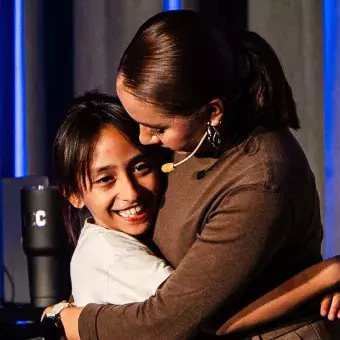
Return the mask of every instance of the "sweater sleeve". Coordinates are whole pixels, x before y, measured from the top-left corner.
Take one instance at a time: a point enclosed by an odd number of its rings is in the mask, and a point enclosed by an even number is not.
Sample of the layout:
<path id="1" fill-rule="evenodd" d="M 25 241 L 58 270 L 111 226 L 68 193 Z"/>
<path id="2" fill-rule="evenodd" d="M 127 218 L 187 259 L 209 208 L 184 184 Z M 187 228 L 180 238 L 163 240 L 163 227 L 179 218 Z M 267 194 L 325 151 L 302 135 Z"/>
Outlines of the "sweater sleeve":
<path id="1" fill-rule="evenodd" d="M 245 288 L 251 284 L 251 278 L 260 272 L 290 234 L 293 223 L 292 206 L 285 196 L 262 187 L 241 187 L 221 198 L 209 215 L 202 231 L 174 272 L 153 297 L 141 303 L 135 303 L 121 306 L 88 304 L 81 313 L 79 321 L 79 330 L 82 340 L 115 340 L 146 339 L 151 340 L 190 339 L 195 333 L 200 323 L 220 306 L 222 302 L 227 307 L 244 292 Z"/>

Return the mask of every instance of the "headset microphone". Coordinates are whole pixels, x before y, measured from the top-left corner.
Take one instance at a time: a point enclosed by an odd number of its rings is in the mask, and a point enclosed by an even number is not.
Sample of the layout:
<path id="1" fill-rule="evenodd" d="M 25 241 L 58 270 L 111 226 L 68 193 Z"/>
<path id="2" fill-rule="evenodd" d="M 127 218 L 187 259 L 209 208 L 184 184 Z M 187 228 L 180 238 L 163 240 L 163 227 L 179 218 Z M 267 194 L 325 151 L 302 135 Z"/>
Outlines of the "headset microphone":
<path id="1" fill-rule="evenodd" d="M 161 169 L 163 173 L 169 173 L 173 171 L 179 165 L 187 161 L 188 160 L 195 154 L 202 144 L 207 136 L 208 133 L 206 132 L 195 149 L 184 159 L 181 161 L 177 163 L 167 163 L 162 165 Z"/>

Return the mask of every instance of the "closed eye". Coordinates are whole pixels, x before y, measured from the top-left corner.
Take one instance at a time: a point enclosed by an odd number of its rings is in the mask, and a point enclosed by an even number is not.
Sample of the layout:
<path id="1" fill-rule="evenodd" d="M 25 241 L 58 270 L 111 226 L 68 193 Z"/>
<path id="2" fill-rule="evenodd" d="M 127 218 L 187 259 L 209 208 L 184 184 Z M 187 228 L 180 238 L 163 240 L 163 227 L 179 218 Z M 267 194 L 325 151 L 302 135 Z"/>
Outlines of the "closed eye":
<path id="1" fill-rule="evenodd" d="M 164 133 L 165 129 L 166 128 L 149 128 L 149 132 L 151 136 L 162 134 Z"/>

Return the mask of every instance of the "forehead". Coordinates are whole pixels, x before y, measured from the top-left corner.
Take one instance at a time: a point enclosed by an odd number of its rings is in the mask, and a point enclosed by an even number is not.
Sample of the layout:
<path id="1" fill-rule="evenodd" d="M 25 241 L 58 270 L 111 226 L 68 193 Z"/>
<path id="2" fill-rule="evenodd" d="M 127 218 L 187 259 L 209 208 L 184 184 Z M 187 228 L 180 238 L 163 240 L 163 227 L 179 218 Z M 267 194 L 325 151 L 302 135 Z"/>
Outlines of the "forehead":
<path id="1" fill-rule="evenodd" d="M 102 129 L 94 149 L 93 157 L 92 162 L 92 166 L 98 166 L 98 164 L 107 163 L 107 165 L 119 165 L 128 162 L 133 158 L 143 153 L 127 139 L 128 138 L 119 131 L 119 130 L 112 126 L 107 126 Z"/>
<path id="2" fill-rule="evenodd" d="M 117 92 L 118 96 L 122 103 L 125 109 L 132 119 L 141 124 L 151 127 L 157 127 L 160 125 L 169 125 L 173 120 L 173 118 L 168 116 L 161 112 L 161 109 L 149 103 L 142 102 L 129 92 L 123 85 L 120 79 L 122 77 L 118 77 L 117 84 Z"/>

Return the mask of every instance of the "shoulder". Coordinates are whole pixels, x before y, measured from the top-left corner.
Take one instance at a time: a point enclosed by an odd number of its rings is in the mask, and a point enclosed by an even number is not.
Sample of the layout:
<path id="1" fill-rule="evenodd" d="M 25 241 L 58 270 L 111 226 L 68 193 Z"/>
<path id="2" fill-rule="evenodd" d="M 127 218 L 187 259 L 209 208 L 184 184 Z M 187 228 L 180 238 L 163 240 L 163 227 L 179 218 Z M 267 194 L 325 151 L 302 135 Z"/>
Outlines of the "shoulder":
<path id="1" fill-rule="evenodd" d="M 283 129 L 281 130 L 271 131 L 260 133 L 254 135 L 253 139 L 258 145 L 259 153 L 265 157 L 267 161 L 271 160 L 273 162 L 286 162 L 297 163 L 304 166 L 308 167 L 308 162 L 303 150 L 299 143 L 295 137 L 289 129 Z"/>
<path id="2" fill-rule="evenodd" d="M 148 251 L 148 248 L 142 243 L 135 238 L 115 230 L 110 230 L 94 225 L 86 225 L 83 230 L 78 242 L 75 252 L 76 255 L 87 255 L 88 260 L 92 262 L 98 262 L 105 263 L 116 260 L 129 251 L 138 249 L 139 250 Z"/>
<path id="3" fill-rule="evenodd" d="M 275 131 L 260 131 L 249 138 L 241 144 L 235 147 L 225 159 L 222 165 L 234 181 L 235 186 L 252 185 L 262 185 L 269 189 L 279 190 L 285 186 L 292 187 L 292 183 L 303 185 L 313 179 L 313 175 L 305 155 L 301 147 L 291 132 L 287 129 Z"/>
<path id="4" fill-rule="evenodd" d="M 260 152 L 265 162 L 266 182 L 267 187 L 277 190 L 281 190 L 288 194 L 297 190 L 314 186 L 315 182 L 314 176 L 306 156 L 301 146 L 294 136 L 288 129 L 284 129 L 284 130 L 271 132 L 261 135 L 255 136 L 260 145 Z"/>

